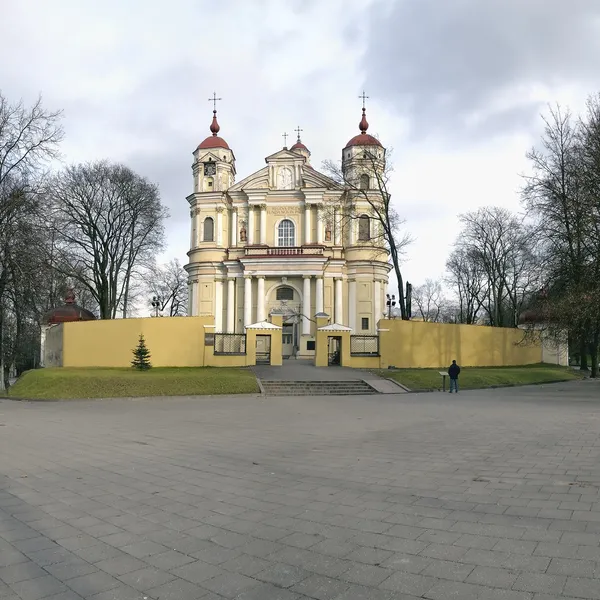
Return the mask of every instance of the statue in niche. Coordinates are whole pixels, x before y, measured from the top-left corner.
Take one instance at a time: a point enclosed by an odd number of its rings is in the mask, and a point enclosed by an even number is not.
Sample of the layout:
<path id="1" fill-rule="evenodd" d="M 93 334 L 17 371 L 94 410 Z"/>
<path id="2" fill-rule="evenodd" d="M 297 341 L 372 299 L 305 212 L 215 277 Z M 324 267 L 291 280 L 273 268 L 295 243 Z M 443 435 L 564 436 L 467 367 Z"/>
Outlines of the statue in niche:
<path id="1" fill-rule="evenodd" d="M 329 220 L 326 224 L 325 235 L 325 241 L 330 242 L 332 238 L 331 222 L 330 224 Z"/>
<path id="2" fill-rule="evenodd" d="M 290 169 L 286 167 L 284 167 L 279 170 L 278 177 L 278 189 L 292 189 L 292 173 Z"/>
<path id="3" fill-rule="evenodd" d="M 240 226 L 241 224 L 240 233 L 240 241 L 245 242 L 247 241 L 247 236 L 246 223 L 245 221 L 241 221 Z"/>

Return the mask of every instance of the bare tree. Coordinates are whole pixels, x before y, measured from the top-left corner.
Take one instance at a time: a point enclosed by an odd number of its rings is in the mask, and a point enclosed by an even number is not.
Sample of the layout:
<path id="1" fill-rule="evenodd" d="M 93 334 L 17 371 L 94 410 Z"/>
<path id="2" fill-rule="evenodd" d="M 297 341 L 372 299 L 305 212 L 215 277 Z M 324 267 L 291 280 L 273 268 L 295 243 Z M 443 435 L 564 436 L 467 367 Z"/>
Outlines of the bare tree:
<path id="1" fill-rule="evenodd" d="M 522 191 L 522 199 L 529 212 L 536 220 L 537 234 L 543 243 L 547 269 L 544 286 L 546 290 L 543 304 L 548 324 L 559 329 L 568 328 L 579 341 L 582 369 L 586 371 L 589 338 L 590 322 L 583 318 L 584 312 L 577 308 L 577 299 L 589 280 L 589 263 L 591 258 L 588 240 L 590 232 L 590 194 L 585 191 L 583 167 L 586 150 L 582 149 L 590 135 L 582 135 L 583 121 L 576 122 L 571 113 L 558 106 L 549 110 L 549 117 L 543 117 L 545 127 L 539 148 L 534 148 L 527 154 L 531 167 L 531 174 L 524 176 L 525 185 Z"/>
<path id="2" fill-rule="evenodd" d="M 58 157 L 58 146 L 64 134 L 60 122 L 62 113 L 45 110 L 40 97 L 30 108 L 22 102 L 10 103 L 0 91 L 0 390 L 6 389 L 9 365 L 15 360 L 16 349 L 23 340 L 22 327 L 15 327 L 13 336 L 5 327 L 7 323 L 23 324 L 24 320 L 14 313 L 15 307 L 20 308 L 17 299 L 17 277 L 19 284 L 23 282 L 23 274 L 30 261 L 28 257 L 37 250 L 40 241 L 29 239 L 29 244 L 22 244 L 31 228 L 40 218 L 39 204 L 35 181 L 39 181 L 41 171 L 49 161 Z"/>
<path id="3" fill-rule="evenodd" d="M 142 261 L 146 261 L 162 248 L 164 235 L 163 222 L 168 213 L 161 203 L 157 187 L 125 166 L 104 161 L 69 167 L 55 177 L 50 192 L 59 250 L 59 270 L 77 281 L 91 293 L 99 308 L 100 318 L 105 319 L 115 318 L 119 307 L 123 306 L 123 316 L 127 315 L 129 289 L 134 268 Z"/>
<path id="4" fill-rule="evenodd" d="M 187 315 L 188 288 L 187 281 L 187 274 L 177 259 L 173 259 L 164 265 L 158 265 L 151 269 L 148 284 L 148 290 L 159 302 L 159 309 L 160 313 L 167 312 L 169 317 Z"/>
<path id="5" fill-rule="evenodd" d="M 412 297 L 422 319 L 427 322 L 441 322 L 442 316 L 446 301 L 443 295 L 442 285 L 439 281 L 435 281 L 431 279 L 427 279 L 423 285 L 414 288 Z"/>
<path id="6" fill-rule="evenodd" d="M 323 166 L 324 170 L 338 186 L 334 190 L 342 190 L 341 200 L 331 200 L 325 207 L 325 219 L 331 220 L 336 219 L 346 238 L 350 238 L 350 232 L 358 228 L 358 242 L 372 246 L 375 260 L 380 254 L 377 249 L 384 248 L 388 253 L 399 286 L 398 305 L 402 320 L 410 319 L 404 285 L 401 264 L 407 248 L 412 242 L 412 238 L 403 228 L 405 223 L 392 202 L 392 197 L 389 191 L 390 175 L 393 169 L 384 149 L 380 146 L 364 147 L 361 157 L 356 165 L 350 168 L 344 168 L 342 164 L 334 161 L 324 161 Z M 368 228 L 362 226 L 369 222 Z"/>
<path id="7" fill-rule="evenodd" d="M 473 324 L 477 323 L 483 302 L 485 285 L 483 274 L 479 263 L 465 247 L 458 245 L 452 252 L 446 264 L 448 284 L 452 287 L 458 302 L 456 318 L 459 323 L 466 324 Z"/>
<path id="8" fill-rule="evenodd" d="M 487 314 L 487 320 L 490 325 L 501 327 L 517 327 L 519 315 L 528 296 L 537 286 L 539 271 L 536 264 L 536 255 L 533 251 L 534 238 L 530 230 L 524 226 L 522 220 L 505 209 L 496 207 L 486 207 L 459 217 L 463 226 L 457 245 L 462 249 L 462 258 L 473 263 L 469 268 L 470 272 L 479 274 L 481 284 L 478 301 Z"/>

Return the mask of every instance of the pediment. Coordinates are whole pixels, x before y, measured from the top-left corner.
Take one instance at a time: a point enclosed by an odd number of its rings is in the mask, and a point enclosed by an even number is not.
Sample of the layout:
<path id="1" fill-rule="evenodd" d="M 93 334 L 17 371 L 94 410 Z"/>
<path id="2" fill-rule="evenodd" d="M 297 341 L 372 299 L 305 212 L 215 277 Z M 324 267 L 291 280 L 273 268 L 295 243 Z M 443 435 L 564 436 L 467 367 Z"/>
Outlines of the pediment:
<path id="1" fill-rule="evenodd" d="M 294 152 L 290 151 L 286 149 L 283 149 L 265 158 L 265 162 L 291 160 L 295 162 L 305 160 L 303 156 Z"/>
<path id="2" fill-rule="evenodd" d="M 268 172 L 269 167 L 265 167 L 239 181 L 229 188 L 229 191 L 242 191 L 245 189 L 257 189 L 268 188 L 269 179 Z"/>

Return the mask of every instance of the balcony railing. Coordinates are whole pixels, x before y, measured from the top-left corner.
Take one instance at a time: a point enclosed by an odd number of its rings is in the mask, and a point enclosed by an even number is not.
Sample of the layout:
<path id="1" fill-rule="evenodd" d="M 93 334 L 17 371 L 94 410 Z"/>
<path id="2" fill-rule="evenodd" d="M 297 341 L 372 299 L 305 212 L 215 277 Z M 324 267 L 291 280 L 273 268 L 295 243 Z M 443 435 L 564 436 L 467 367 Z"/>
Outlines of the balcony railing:
<path id="1" fill-rule="evenodd" d="M 301 256 L 323 256 L 323 247 L 319 246 L 307 246 L 303 247 L 245 247 L 245 256 L 278 257 Z"/>

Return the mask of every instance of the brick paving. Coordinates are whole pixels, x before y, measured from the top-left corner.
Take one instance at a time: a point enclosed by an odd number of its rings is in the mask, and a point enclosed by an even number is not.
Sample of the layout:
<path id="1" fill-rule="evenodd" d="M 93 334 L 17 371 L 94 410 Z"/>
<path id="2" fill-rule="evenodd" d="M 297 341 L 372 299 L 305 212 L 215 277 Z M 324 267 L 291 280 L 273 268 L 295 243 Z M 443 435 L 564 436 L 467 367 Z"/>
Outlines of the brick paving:
<path id="1" fill-rule="evenodd" d="M 188 398 L 30 403 L 0 401 L 0 599 L 5 600 L 186 600 L 403 599 L 513 600 L 594 599 L 600 598 L 600 386 L 590 381 L 572 384 L 447 395 L 439 394 L 309 398 Z"/>

